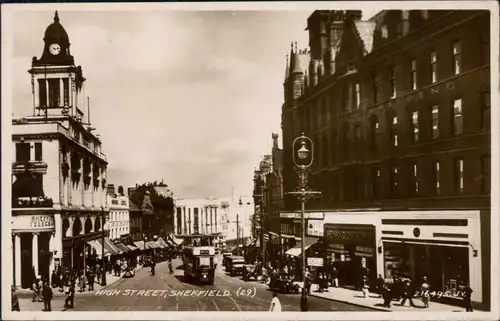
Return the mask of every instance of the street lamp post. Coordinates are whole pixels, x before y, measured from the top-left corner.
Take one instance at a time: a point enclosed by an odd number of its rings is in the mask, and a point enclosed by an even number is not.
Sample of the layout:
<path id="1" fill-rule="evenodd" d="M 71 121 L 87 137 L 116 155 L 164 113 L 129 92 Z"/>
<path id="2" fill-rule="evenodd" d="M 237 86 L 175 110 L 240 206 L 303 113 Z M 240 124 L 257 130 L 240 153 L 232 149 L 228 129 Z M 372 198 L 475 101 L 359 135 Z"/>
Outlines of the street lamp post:
<path id="1" fill-rule="evenodd" d="M 105 237 L 105 232 L 104 228 L 105 220 L 105 215 L 104 208 L 105 207 L 101 206 L 101 219 L 102 225 L 101 223 L 102 237 L 102 269 L 101 286 L 105 286 L 107 285 L 106 280 L 106 270 L 105 251 L 104 247 Z"/>
<path id="2" fill-rule="evenodd" d="M 293 140 L 293 159 L 298 175 L 299 181 L 298 186 L 294 192 L 290 192 L 286 194 L 295 195 L 301 202 L 301 245 L 302 267 L 302 279 L 304 286 L 302 287 L 301 304 L 301 311 L 308 311 L 307 300 L 307 296 L 305 287 L 306 275 L 305 239 L 305 205 L 306 201 L 315 195 L 321 194 L 321 192 L 310 190 L 307 186 L 307 172 L 313 163 L 314 160 L 313 143 L 311 139 L 303 134 Z M 300 141 L 300 148 L 295 152 L 296 144 Z M 308 149 L 306 145 L 310 145 L 310 150 Z"/>

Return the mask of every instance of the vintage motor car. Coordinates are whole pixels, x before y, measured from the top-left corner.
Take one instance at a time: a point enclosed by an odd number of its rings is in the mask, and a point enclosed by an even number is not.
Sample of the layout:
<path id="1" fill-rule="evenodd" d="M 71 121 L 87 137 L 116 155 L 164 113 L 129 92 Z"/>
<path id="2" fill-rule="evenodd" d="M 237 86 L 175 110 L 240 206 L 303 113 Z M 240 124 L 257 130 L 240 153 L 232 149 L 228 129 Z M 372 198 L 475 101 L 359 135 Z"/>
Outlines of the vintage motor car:
<path id="1" fill-rule="evenodd" d="M 133 268 L 131 267 L 127 267 L 124 272 L 124 273 L 123 277 L 133 277 L 135 276 L 135 272 Z"/>
<path id="2" fill-rule="evenodd" d="M 283 273 L 278 273 L 280 274 L 275 274 L 271 275 L 271 279 L 269 284 L 269 288 L 274 291 L 276 291 L 282 293 L 299 293 L 299 288 L 298 284 L 294 284 L 293 281 L 293 277 L 292 277 L 287 274 Z"/>
<path id="3" fill-rule="evenodd" d="M 222 263 L 226 270 L 230 269 L 228 267 L 228 263 L 229 259 L 232 255 L 232 253 L 230 252 L 224 252 L 223 254 L 223 258 Z"/>

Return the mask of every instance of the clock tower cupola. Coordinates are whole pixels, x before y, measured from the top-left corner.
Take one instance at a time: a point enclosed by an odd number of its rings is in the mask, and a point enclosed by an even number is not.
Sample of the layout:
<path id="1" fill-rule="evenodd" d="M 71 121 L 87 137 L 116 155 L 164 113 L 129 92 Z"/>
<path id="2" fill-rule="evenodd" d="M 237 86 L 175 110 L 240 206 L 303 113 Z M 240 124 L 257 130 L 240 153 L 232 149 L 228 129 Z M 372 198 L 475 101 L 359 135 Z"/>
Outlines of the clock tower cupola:
<path id="1" fill-rule="evenodd" d="M 32 62 L 32 67 L 29 71 L 31 76 L 33 99 L 33 116 L 69 116 L 81 121 L 83 118 L 84 96 L 83 92 L 85 79 L 83 75 L 81 66 L 75 66 L 74 58 L 70 52 L 70 43 L 68 34 L 60 22 L 59 13 L 56 11 L 54 15 L 53 22 L 46 28 L 43 39 L 44 43 L 43 52 L 40 58 L 33 57 Z"/>

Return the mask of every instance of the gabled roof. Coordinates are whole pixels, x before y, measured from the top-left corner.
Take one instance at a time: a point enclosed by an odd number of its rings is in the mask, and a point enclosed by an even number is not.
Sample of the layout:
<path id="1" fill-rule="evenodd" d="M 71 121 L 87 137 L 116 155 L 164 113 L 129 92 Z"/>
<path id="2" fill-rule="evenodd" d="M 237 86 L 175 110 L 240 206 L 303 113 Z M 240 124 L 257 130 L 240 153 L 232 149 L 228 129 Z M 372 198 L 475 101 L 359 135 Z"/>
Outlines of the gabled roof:
<path id="1" fill-rule="evenodd" d="M 132 212 L 140 212 L 141 210 L 130 198 L 129 200 L 129 211 Z"/>

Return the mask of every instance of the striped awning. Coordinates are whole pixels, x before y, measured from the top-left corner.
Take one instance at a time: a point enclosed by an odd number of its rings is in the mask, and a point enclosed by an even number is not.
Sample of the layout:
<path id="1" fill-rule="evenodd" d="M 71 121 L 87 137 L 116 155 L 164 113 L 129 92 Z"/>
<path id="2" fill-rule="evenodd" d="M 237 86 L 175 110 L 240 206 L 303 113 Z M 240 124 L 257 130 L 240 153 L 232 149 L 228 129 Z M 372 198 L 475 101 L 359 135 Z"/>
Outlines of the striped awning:
<path id="1" fill-rule="evenodd" d="M 112 255 L 120 254 L 123 252 L 115 246 L 113 244 L 110 239 L 106 237 L 105 239 L 104 237 L 104 245 L 105 251 L 109 252 Z M 98 242 L 101 247 L 102 245 L 102 239 L 97 239 L 96 241 Z"/>
<path id="2" fill-rule="evenodd" d="M 131 251 L 138 250 L 138 247 L 137 247 L 133 245 L 126 245 Z"/>
<path id="3" fill-rule="evenodd" d="M 170 246 L 161 236 L 157 241 L 157 243 L 161 245 L 164 248 L 168 248 Z"/>
<path id="4" fill-rule="evenodd" d="M 131 250 L 128 247 L 121 243 L 117 243 L 113 245 L 116 247 L 124 253 L 128 252 Z"/>
<path id="5" fill-rule="evenodd" d="M 134 244 L 138 249 L 143 250 L 145 249 L 144 241 L 135 241 Z"/>
<path id="6" fill-rule="evenodd" d="M 103 257 L 102 256 L 102 245 L 98 242 L 96 240 L 92 240 L 87 242 L 87 244 L 91 246 L 94 250 L 95 249 L 97 256 Z M 104 252 L 105 250 L 105 256 L 109 256 L 110 254 L 105 247 Z"/>

